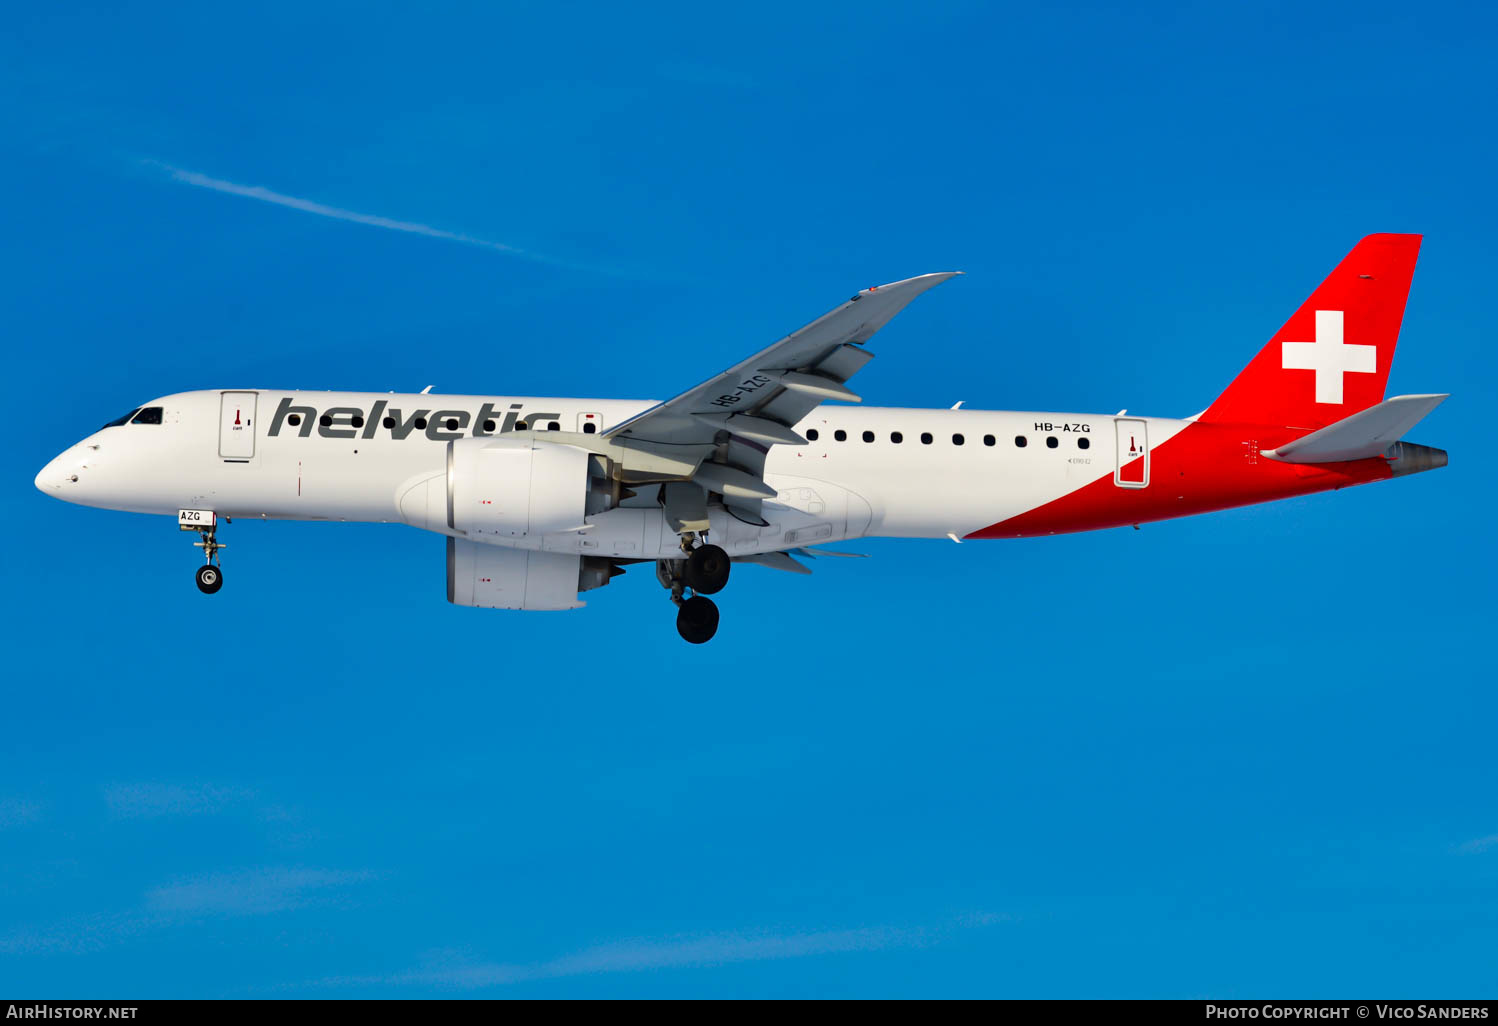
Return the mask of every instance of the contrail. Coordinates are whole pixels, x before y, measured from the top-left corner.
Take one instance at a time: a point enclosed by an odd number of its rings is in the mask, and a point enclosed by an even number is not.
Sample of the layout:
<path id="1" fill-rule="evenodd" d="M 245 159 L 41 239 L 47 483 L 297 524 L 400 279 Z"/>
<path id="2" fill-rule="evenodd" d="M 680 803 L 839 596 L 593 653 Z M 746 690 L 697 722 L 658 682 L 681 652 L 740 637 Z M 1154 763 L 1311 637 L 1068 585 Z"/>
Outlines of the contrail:
<path id="1" fill-rule="evenodd" d="M 329 218 L 476 246 L 538 262 L 573 266 L 562 261 L 502 243 L 413 222 L 403 221 L 331 206 L 306 199 L 276 192 L 261 186 L 250 186 L 210 176 L 148 159 L 145 163 L 161 168 L 175 181 L 228 194 L 254 199 Z"/>

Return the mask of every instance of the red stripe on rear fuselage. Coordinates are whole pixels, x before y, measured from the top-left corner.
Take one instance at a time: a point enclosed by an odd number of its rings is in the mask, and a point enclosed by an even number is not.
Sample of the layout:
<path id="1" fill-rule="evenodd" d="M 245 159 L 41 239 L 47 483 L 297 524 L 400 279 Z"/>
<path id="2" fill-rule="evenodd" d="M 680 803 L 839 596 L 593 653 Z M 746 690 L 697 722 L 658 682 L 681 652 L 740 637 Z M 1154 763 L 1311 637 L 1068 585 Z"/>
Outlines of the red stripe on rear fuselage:
<path id="1" fill-rule="evenodd" d="M 1109 528 L 1197 514 L 1360 484 L 1393 476 L 1384 459 L 1311 465 L 1285 463 L 1260 455 L 1260 450 L 1273 449 L 1304 433 L 1303 429 L 1197 423 L 1193 423 L 1151 450 L 1150 484 L 1143 488 L 1119 488 L 1112 474 L 1045 504 L 965 536 L 976 539 L 1029 537 Z"/>

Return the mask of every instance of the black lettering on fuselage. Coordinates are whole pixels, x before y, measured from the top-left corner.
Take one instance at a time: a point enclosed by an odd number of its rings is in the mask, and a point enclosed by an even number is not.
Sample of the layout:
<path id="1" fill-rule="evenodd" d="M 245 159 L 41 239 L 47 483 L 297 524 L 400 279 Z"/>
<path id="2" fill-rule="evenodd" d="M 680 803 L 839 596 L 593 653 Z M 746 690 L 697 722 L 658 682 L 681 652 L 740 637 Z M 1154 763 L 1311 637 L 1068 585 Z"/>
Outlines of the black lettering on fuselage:
<path id="1" fill-rule="evenodd" d="M 398 408 L 390 407 L 389 415 L 393 422 L 391 429 L 392 438 L 399 440 L 407 438 L 415 428 L 415 420 L 427 418 L 429 411 L 419 410 L 413 413 L 410 418 L 402 421 L 401 412 Z"/>
<path id="2" fill-rule="evenodd" d="M 301 438 L 311 437 L 315 425 L 320 437 L 339 439 L 375 439 L 383 429 L 393 440 L 403 440 L 418 432 L 433 441 L 452 441 L 468 436 L 487 437 L 516 430 L 544 431 L 562 428 L 560 412 L 539 411 L 530 415 L 524 412 L 524 403 L 512 403 L 504 413 L 502 423 L 496 424 L 501 415 L 493 402 L 482 403 L 477 416 L 466 410 L 450 409 L 433 412 L 420 408 L 407 415 L 383 399 L 373 402 L 367 418 L 360 407 L 333 407 L 321 412 L 312 406 L 294 405 L 293 397 L 282 397 L 273 415 L 267 436 L 280 436 L 284 425 L 292 427 Z"/>
<path id="3" fill-rule="evenodd" d="M 482 405 L 473 425 L 473 436 L 478 437 L 485 437 L 490 435 L 494 432 L 484 426 L 491 423 L 496 411 L 494 405 L 486 402 Z"/>
<path id="4" fill-rule="evenodd" d="M 380 423 L 387 404 L 385 400 L 378 400 L 372 407 L 361 437 L 365 439 L 372 439 L 376 430 Z"/>
<path id="5" fill-rule="evenodd" d="M 357 432 L 352 420 L 362 414 L 362 410 L 355 408 L 330 408 L 319 419 L 318 433 L 323 437 L 353 439 Z"/>
<path id="6" fill-rule="evenodd" d="M 267 433 L 269 437 L 277 436 L 280 432 L 284 419 L 293 414 L 300 416 L 300 424 L 295 425 L 301 438 L 310 437 L 314 420 L 317 416 L 317 412 L 313 407 L 299 406 L 294 406 L 292 398 L 286 397 L 281 400 L 273 417 L 271 425 Z"/>
<path id="7" fill-rule="evenodd" d="M 426 437 L 437 441 L 456 440 L 463 437 L 470 415 L 467 411 L 439 410 L 430 419 L 426 432 Z"/>

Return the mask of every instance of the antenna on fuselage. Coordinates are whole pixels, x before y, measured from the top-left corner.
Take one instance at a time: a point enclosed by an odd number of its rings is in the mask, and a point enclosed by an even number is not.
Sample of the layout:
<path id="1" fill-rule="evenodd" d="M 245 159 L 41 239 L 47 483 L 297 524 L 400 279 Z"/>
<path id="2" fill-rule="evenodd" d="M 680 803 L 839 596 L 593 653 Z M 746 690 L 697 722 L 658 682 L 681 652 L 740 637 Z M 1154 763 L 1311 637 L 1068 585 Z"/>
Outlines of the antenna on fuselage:
<path id="1" fill-rule="evenodd" d="M 424 395 L 429 393 L 434 386 L 429 384 L 429 385 L 422 389 L 420 393 Z"/>

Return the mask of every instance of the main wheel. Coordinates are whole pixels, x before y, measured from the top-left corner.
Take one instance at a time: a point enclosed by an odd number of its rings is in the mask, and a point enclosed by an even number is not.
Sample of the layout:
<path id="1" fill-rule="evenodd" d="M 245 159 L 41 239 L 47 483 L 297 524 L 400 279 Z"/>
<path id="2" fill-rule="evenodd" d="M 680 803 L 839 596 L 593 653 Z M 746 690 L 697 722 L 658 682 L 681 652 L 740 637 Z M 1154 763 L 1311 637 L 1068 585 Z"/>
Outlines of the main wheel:
<path id="1" fill-rule="evenodd" d="M 730 557 L 723 549 L 715 545 L 708 544 L 692 550 L 687 560 L 684 575 L 685 583 L 696 593 L 707 595 L 716 593 L 722 589 L 728 581 L 730 570 Z"/>
<path id="2" fill-rule="evenodd" d="M 719 612 L 715 602 L 703 596 L 696 595 L 680 604 L 677 619 L 677 629 L 683 639 L 692 644 L 702 644 L 712 639 L 716 632 L 719 622 Z"/>
<path id="3" fill-rule="evenodd" d="M 200 591 L 206 594 L 216 593 L 222 587 L 223 579 L 220 568 L 212 564 L 205 564 L 196 571 L 196 583 Z"/>

